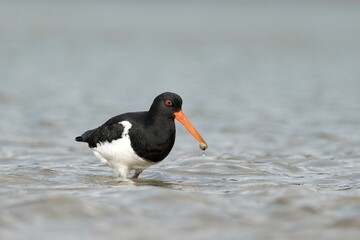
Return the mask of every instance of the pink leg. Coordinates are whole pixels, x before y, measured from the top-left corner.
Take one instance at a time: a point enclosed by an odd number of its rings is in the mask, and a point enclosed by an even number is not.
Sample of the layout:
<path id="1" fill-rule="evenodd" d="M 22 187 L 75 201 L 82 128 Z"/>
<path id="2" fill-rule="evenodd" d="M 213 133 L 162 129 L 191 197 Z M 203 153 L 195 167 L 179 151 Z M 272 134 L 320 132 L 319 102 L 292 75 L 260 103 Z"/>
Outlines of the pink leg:
<path id="1" fill-rule="evenodd" d="M 132 179 L 137 179 L 142 172 L 143 171 L 135 171 L 135 173 L 132 177 Z"/>

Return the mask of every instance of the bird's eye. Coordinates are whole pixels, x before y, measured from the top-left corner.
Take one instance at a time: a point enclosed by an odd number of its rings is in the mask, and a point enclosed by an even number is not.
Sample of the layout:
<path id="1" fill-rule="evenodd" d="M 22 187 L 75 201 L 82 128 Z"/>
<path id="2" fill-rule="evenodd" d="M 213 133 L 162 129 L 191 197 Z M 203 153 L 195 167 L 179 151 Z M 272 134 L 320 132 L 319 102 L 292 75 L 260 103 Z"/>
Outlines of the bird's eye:
<path id="1" fill-rule="evenodd" d="M 167 99 L 165 102 L 166 105 L 168 106 L 172 106 L 173 104 L 171 100 Z"/>

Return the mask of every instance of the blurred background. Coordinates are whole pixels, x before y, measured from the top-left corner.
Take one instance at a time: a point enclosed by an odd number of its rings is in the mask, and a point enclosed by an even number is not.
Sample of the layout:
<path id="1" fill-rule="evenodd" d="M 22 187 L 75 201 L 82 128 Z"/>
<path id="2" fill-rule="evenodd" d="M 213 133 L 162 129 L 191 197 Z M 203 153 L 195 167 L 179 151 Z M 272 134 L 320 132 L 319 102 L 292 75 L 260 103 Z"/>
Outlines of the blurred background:
<path id="1" fill-rule="evenodd" d="M 81 1 L 1 0 L 0 8 L 0 239 L 120 239 L 219 239 L 357 239 L 360 234 L 360 58 L 360 2 L 354 0 L 330 1 L 261 0 L 189 1 Z M 111 117 L 124 112 L 148 110 L 155 96 L 165 91 L 171 91 L 182 95 L 184 112 L 210 145 L 204 157 L 197 143 L 180 124 L 177 128 L 177 140 L 172 153 L 161 163 L 146 170 L 138 181 L 131 183 L 119 183 L 111 169 L 101 164 L 85 145 L 74 142 L 74 137 L 101 124 Z"/>

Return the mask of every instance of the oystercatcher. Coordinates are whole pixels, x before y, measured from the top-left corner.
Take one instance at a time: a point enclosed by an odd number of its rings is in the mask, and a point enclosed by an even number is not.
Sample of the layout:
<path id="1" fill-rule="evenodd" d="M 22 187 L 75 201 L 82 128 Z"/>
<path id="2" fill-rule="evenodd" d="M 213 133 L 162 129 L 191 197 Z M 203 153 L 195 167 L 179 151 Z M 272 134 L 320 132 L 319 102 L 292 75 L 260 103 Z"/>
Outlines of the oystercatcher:
<path id="1" fill-rule="evenodd" d="M 132 178 L 137 178 L 141 174 L 143 170 L 161 161 L 170 153 L 175 141 L 175 119 L 182 123 L 195 138 L 199 141 L 201 150 L 205 150 L 208 146 L 202 137 L 189 121 L 182 111 L 182 100 L 180 96 L 174 93 L 169 92 L 165 92 L 155 98 L 149 110 L 150 111 L 125 113 L 112 118 L 99 127 L 85 132 L 74 139 L 79 142 L 86 142 L 93 151 L 95 156 L 115 170 L 119 178 L 127 178 L 130 171 L 134 170 L 135 172 Z"/>

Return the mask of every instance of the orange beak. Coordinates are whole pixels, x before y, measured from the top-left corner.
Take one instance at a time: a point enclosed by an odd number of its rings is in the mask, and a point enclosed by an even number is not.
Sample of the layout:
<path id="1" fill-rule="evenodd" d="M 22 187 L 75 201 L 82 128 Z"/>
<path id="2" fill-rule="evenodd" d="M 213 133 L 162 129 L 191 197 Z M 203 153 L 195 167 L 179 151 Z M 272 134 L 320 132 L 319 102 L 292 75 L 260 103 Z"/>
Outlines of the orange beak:
<path id="1" fill-rule="evenodd" d="M 182 110 L 179 111 L 174 113 L 175 117 L 176 121 L 177 120 L 184 125 L 187 130 L 197 139 L 200 144 L 200 148 L 203 150 L 207 149 L 208 147 L 207 143 L 205 141 L 199 133 L 191 123 L 182 111 Z"/>

